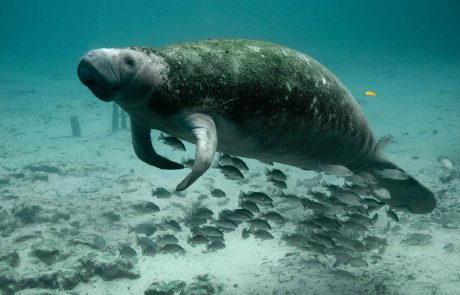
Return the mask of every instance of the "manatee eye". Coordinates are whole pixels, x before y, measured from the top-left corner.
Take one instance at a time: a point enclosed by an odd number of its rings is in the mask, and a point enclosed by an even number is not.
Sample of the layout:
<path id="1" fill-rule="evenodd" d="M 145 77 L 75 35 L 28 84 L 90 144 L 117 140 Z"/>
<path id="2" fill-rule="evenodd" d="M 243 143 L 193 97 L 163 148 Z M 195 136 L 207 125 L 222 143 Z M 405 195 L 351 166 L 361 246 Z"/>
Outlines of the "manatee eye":
<path id="1" fill-rule="evenodd" d="M 135 63 L 133 58 L 130 56 L 125 56 L 124 59 L 125 64 L 131 67 L 134 66 Z"/>

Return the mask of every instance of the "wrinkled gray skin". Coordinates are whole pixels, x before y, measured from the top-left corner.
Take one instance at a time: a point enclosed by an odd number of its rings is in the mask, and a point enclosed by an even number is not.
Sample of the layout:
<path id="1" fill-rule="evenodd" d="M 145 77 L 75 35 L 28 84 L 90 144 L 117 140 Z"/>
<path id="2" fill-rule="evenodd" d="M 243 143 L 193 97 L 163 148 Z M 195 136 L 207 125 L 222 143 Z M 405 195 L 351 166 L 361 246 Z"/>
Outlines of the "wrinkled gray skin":
<path id="1" fill-rule="evenodd" d="M 278 162 L 306 169 L 318 169 L 319 165 L 336 164 L 343 165 L 354 171 L 372 171 L 376 169 L 401 169 L 387 160 L 380 154 L 377 143 L 359 106 L 349 92 L 336 77 L 315 60 L 297 51 L 274 44 L 249 40 L 209 40 L 198 42 L 179 44 L 157 49 L 134 47 L 119 49 L 99 49 L 88 52 L 81 60 L 78 66 L 79 79 L 102 101 L 115 101 L 130 115 L 132 126 L 132 137 L 135 153 L 142 161 L 162 169 L 180 169 L 184 167 L 155 153 L 150 138 L 150 129 L 156 129 L 197 145 L 195 161 L 190 174 L 177 186 L 176 190 L 184 190 L 200 177 L 210 166 L 216 151 L 267 161 Z M 376 176 L 380 185 L 388 189 L 392 196 L 390 205 L 406 205 L 413 213 L 424 213 L 432 211 L 436 205 L 434 194 L 410 176 L 405 180 L 390 180 Z"/>

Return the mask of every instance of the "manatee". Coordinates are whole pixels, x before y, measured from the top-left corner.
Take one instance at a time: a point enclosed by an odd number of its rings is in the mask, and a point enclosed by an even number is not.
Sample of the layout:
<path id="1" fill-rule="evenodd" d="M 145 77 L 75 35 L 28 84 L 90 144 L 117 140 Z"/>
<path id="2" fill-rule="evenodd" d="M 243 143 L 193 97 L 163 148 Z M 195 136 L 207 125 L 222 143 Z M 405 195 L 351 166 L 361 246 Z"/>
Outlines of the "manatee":
<path id="1" fill-rule="evenodd" d="M 385 142 L 376 140 L 360 107 L 349 91 L 333 74 L 317 61 L 301 52 L 268 42 L 236 39 L 232 40 L 209 40 L 172 45 L 160 48 L 132 47 L 116 49 L 97 49 L 89 51 L 79 62 L 77 71 L 80 80 L 99 99 L 106 102 L 114 101 L 130 115 L 133 147 L 138 158 L 148 164 L 161 169 L 180 169 L 184 166 L 156 153 L 151 143 L 150 130 L 155 129 L 196 145 L 195 160 L 191 171 L 177 187 L 178 191 L 184 190 L 197 180 L 211 166 L 216 151 L 242 157 L 253 158 L 266 162 L 278 162 L 309 170 L 332 165 L 343 165 L 355 173 L 368 172 L 375 176 L 379 186 L 385 187 L 391 194 L 390 206 L 405 205 L 415 213 L 429 213 L 436 207 L 436 200 L 432 192 L 382 155 L 381 149 Z M 408 178 L 400 179 L 385 178 L 375 172 L 392 169 L 401 171 Z"/>

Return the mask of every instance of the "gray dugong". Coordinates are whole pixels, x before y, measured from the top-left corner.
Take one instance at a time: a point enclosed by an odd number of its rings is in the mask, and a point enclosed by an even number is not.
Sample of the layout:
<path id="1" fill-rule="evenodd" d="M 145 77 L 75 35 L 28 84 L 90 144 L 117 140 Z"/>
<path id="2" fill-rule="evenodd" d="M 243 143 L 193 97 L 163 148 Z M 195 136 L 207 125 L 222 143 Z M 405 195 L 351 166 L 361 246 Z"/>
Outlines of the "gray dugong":
<path id="1" fill-rule="evenodd" d="M 183 140 L 196 144 L 195 162 L 189 175 L 177 186 L 176 190 L 184 190 L 200 177 L 211 165 L 216 151 L 239 156 L 287 164 L 306 169 L 317 169 L 321 165 L 343 165 L 355 172 L 368 171 L 376 177 L 379 185 L 387 189 L 391 195 L 390 206 L 404 206 L 416 214 L 430 212 L 437 206 L 433 193 L 397 166 L 382 156 L 379 146 L 360 107 L 350 93 L 338 79 L 322 65 L 303 53 L 271 43 L 249 40 L 208 40 L 197 42 L 178 44 L 156 49 L 143 47 L 131 47 L 119 49 L 98 49 L 89 51 L 81 60 L 77 70 L 80 81 L 90 89 L 95 96 L 104 101 L 115 101 L 130 115 L 132 126 L 132 139 L 135 153 L 142 161 L 162 169 L 181 169 L 182 165 L 164 158 L 155 152 L 150 139 L 150 129 L 157 129 Z M 401 179 L 392 179 L 372 172 L 397 170 L 408 176 Z"/>

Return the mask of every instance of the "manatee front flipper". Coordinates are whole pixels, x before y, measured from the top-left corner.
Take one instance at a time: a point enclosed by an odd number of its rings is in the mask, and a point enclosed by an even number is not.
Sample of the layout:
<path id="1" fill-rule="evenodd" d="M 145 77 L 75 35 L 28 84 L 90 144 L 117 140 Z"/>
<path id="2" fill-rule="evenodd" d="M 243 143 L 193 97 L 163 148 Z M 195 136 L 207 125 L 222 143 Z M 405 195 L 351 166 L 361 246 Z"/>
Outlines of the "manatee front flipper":
<path id="1" fill-rule="evenodd" d="M 131 129 L 132 141 L 135 153 L 139 159 L 148 164 L 157 167 L 161 169 L 173 170 L 174 169 L 181 169 L 185 167 L 178 163 L 172 161 L 157 154 L 152 146 L 150 134 L 150 129 L 141 126 L 137 124 L 131 119 Z"/>
<path id="2" fill-rule="evenodd" d="M 190 132 L 192 132 L 196 141 L 196 149 L 194 165 L 193 165 L 191 173 L 176 187 L 177 192 L 184 190 L 192 184 L 211 166 L 217 146 L 217 135 L 214 121 L 210 116 L 203 114 L 197 113 L 186 116 L 185 121 L 186 125 Z"/>

